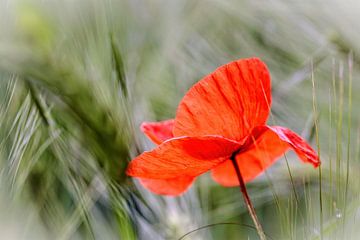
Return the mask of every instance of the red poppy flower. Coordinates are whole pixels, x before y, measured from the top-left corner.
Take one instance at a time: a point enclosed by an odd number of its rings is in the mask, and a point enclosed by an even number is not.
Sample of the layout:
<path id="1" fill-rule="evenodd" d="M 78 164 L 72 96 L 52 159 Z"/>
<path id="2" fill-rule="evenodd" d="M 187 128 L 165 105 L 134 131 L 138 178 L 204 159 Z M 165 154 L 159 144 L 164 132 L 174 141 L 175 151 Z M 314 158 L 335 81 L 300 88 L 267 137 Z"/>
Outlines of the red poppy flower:
<path id="1" fill-rule="evenodd" d="M 131 161 L 127 170 L 128 175 L 139 178 L 143 186 L 155 193 L 169 195 L 178 195 L 186 191 L 196 177 L 210 170 L 215 181 L 224 186 L 237 186 L 239 182 L 233 165 L 230 158 L 234 153 L 244 181 L 248 182 L 262 173 L 289 149 L 292 148 L 301 160 L 316 167 L 320 164 L 318 156 L 314 150 L 298 135 L 287 128 L 276 126 L 267 126 L 266 122 L 270 112 L 271 96 L 270 76 L 266 65 L 260 60 L 256 58 L 235 61 L 222 66 L 201 80 L 190 89 L 179 104 L 175 119 L 156 123 L 143 123 L 141 129 L 154 143 L 159 144 L 154 150 L 145 152 Z"/>

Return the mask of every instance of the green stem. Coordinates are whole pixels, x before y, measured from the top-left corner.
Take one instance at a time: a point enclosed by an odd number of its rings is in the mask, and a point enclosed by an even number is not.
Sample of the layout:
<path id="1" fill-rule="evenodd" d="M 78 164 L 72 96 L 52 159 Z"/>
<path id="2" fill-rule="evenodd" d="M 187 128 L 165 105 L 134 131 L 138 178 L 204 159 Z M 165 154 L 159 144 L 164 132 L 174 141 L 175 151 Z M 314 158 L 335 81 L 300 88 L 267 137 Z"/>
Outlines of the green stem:
<path id="1" fill-rule="evenodd" d="M 255 210 L 247 192 L 247 191 L 244 180 L 241 174 L 240 169 L 237 162 L 235 158 L 236 153 L 234 153 L 230 158 L 232 162 L 236 172 L 239 182 L 240 186 L 240 190 L 243 196 L 244 201 L 246 206 L 253 221 L 257 231 L 260 239 L 262 240 L 266 240 L 266 237 L 259 220 L 258 219 Z"/>

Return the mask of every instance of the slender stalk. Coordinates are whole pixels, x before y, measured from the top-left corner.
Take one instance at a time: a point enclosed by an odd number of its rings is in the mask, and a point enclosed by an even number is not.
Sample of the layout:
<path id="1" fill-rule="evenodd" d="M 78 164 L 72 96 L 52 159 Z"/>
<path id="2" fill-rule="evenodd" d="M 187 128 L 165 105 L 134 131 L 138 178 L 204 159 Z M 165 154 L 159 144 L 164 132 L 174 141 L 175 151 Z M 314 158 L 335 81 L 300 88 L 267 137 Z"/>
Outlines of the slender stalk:
<path id="1" fill-rule="evenodd" d="M 316 89 L 314 75 L 313 63 L 311 61 L 311 76 L 313 92 L 313 106 L 314 118 L 315 130 L 316 142 L 319 159 L 320 159 L 320 151 L 319 132 L 318 117 L 317 106 L 316 93 Z M 322 182 L 322 169 L 320 165 L 319 168 L 319 173 L 318 177 L 319 181 L 319 195 L 320 215 L 320 239 L 322 240 L 323 238 L 323 211 Z"/>
<path id="2" fill-rule="evenodd" d="M 259 236 L 261 240 L 266 240 L 266 237 L 261 225 L 257 217 L 255 210 L 247 192 L 246 186 L 240 171 L 240 169 L 235 159 L 236 152 L 230 158 L 232 162 L 236 172 L 239 182 L 240 186 L 240 190 L 243 196 L 244 201 L 246 206 L 253 221 Z"/>

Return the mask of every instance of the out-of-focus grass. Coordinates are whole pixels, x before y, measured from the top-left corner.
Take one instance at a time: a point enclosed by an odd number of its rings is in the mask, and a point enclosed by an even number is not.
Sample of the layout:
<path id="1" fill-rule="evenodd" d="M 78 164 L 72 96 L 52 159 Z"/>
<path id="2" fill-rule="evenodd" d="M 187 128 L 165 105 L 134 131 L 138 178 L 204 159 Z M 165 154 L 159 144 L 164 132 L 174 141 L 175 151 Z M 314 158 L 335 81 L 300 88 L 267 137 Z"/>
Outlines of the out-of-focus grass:
<path id="1" fill-rule="evenodd" d="M 273 105 L 269 123 L 288 127 L 300 133 L 321 150 L 321 172 L 299 163 L 293 153 L 289 153 L 261 177 L 247 185 L 265 231 L 274 239 L 356 239 L 359 233 L 357 228 L 360 186 L 357 180 L 359 168 L 359 115 L 358 104 L 360 50 L 357 15 L 360 6 L 356 1 L 344 2 L 338 0 L 303 2 L 274 1 L 264 2 L 236 1 L 168 1 L 161 0 L 107 1 L 16 1 L 0 0 L 0 183 L 0 210 L 5 209 L 0 218 L 0 230 L 7 239 L 120 239 L 176 239 L 187 232 L 207 224 L 226 222 L 252 224 L 236 188 L 223 188 L 212 182 L 208 175 L 200 177 L 190 191 L 179 198 L 159 197 L 146 191 L 123 175 L 127 162 L 142 151 L 154 147 L 137 129 L 143 120 L 161 120 L 173 117 L 179 100 L 191 85 L 218 66 L 235 59 L 256 56 L 262 58 L 268 65 L 272 75 Z M 256 232 L 250 228 L 233 225 L 217 225 L 191 234 L 186 239 L 256 239 Z"/>

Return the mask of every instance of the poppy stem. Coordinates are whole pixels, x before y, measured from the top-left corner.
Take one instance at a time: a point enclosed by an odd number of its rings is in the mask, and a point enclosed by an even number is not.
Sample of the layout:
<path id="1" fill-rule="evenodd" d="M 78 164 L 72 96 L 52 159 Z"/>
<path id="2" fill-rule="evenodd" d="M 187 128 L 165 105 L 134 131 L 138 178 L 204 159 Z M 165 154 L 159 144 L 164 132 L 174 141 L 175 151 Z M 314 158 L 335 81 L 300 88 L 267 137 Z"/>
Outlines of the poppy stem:
<path id="1" fill-rule="evenodd" d="M 259 237 L 262 240 L 266 240 L 266 236 L 258 219 L 253 205 L 248 195 L 244 180 L 241 174 L 239 166 L 235 158 L 236 154 L 235 152 L 230 158 L 232 162 L 236 172 L 240 185 L 240 190 L 243 196 L 244 201 L 246 206 L 253 221 L 257 230 Z"/>

